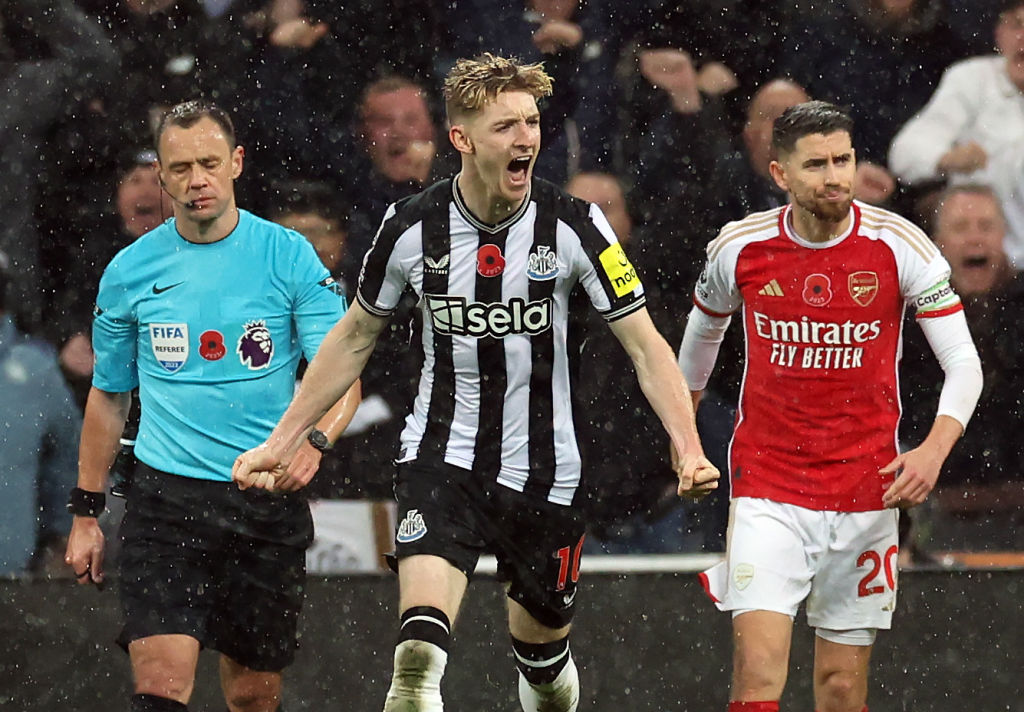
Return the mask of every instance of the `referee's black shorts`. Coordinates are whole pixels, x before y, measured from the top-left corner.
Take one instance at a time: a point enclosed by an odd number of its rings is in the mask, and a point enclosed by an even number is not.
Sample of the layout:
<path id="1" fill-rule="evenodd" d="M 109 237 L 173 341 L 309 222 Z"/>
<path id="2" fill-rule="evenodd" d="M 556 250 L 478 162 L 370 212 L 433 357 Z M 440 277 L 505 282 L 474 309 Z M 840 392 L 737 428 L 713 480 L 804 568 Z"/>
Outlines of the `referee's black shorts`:
<path id="1" fill-rule="evenodd" d="M 446 464 L 436 465 L 410 462 L 399 464 L 396 488 L 399 527 L 396 537 L 396 555 L 398 559 L 418 554 L 434 555 L 446 559 L 470 578 L 481 553 L 494 553 L 498 563 L 498 579 L 509 584 L 508 596 L 520 604 L 540 623 L 551 628 L 560 628 L 569 624 L 573 618 L 584 529 L 583 516 L 576 508 L 538 500 L 466 470 Z"/>
<path id="2" fill-rule="evenodd" d="M 134 640 L 160 634 L 183 634 L 196 638 L 202 646 L 215 649 L 252 670 L 279 671 L 291 664 L 297 647 L 297 621 L 303 603 L 305 575 L 305 550 L 312 541 L 313 527 L 308 504 L 304 496 L 275 494 L 253 489 L 242 491 L 232 482 L 216 482 L 168 474 L 139 463 L 121 527 L 120 588 L 125 624 L 117 642 L 125 648 Z"/>

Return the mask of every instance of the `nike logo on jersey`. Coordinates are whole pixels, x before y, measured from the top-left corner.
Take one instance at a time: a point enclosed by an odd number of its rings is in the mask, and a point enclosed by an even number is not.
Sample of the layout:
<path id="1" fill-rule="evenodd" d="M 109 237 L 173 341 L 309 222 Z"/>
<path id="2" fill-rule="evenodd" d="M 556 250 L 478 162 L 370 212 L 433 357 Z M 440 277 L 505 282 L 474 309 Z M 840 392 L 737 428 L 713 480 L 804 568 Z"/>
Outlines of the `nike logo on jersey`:
<path id="1" fill-rule="evenodd" d="M 184 283 L 183 281 L 163 287 L 158 287 L 155 282 L 152 288 L 152 293 L 155 295 L 159 295 Z"/>
<path id="2" fill-rule="evenodd" d="M 766 296 L 780 297 L 784 296 L 784 294 L 776 279 L 772 279 L 769 283 L 765 284 L 758 292 L 758 294 Z"/>

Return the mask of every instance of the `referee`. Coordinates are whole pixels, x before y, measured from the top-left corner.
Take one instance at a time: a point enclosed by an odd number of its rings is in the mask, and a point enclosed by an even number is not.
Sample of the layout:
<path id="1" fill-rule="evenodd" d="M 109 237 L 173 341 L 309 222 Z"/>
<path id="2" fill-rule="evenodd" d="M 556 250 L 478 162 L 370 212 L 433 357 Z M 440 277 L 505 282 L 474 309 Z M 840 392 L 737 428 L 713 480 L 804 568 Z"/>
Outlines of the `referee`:
<path id="1" fill-rule="evenodd" d="M 312 538 L 312 519 L 301 489 L 316 472 L 321 453 L 349 422 L 358 400 L 358 384 L 330 410 L 309 442 L 299 441 L 285 451 L 276 493 L 239 491 L 231 482 L 230 469 L 237 452 L 264 440 L 292 397 L 300 354 L 312 359 L 326 333 L 345 311 L 345 300 L 305 238 L 236 207 L 233 184 L 242 171 L 244 153 L 226 113 L 210 103 L 188 101 L 164 115 L 156 134 L 160 180 L 173 203 L 173 217 L 117 254 L 102 274 L 92 333 L 96 362 L 81 436 L 78 483 L 68 505 L 74 517 L 66 558 L 80 584 L 104 582 L 104 538 L 95 518 L 104 510 L 104 491 L 128 411 L 131 391 L 138 386 L 142 408 L 135 453 L 140 463 L 129 491 L 121 531 L 120 592 L 125 624 L 117 641 L 129 652 L 134 680 L 131 712 L 186 711 L 201 647 L 219 650 L 222 687 L 230 712 L 272 712 L 279 709 L 282 670 L 293 660 L 305 572 L 305 550 Z"/>

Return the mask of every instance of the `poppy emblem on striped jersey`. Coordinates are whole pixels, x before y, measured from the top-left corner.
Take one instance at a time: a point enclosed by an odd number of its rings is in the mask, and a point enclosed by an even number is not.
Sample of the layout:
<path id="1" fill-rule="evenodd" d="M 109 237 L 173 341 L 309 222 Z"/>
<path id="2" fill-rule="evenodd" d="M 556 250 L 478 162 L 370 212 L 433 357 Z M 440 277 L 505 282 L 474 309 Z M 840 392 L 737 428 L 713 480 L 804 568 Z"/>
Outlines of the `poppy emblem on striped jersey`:
<path id="1" fill-rule="evenodd" d="M 505 265 L 505 260 L 499 247 L 494 244 L 485 244 L 478 249 L 477 258 L 477 270 L 480 275 L 486 277 L 494 277 L 499 275 L 503 272 Z"/>

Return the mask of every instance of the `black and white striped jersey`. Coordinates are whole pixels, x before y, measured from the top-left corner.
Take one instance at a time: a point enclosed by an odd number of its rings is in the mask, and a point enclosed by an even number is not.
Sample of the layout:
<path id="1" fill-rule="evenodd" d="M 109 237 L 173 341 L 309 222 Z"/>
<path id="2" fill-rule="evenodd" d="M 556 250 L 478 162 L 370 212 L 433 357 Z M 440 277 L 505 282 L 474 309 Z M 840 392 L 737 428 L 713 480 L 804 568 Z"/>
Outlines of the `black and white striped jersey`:
<path id="1" fill-rule="evenodd" d="M 363 308 L 374 315 L 388 316 L 396 307 L 407 283 L 417 293 L 423 313 L 423 364 L 417 397 L 401 437 L 400 461 L 442 462 L 468 469 L 508 487 L 559 504 L 570 505 L 581 478 L 581 461 L 576 434 L 573 394 L 578 348 L 569 332 L 569 311 L 586 307 L 586 297 L 609 322 L 643 308 L 645 299 L 642 285 L 599 207 L 572 197 L 552 184 L 534 177 L 529 195 L 517 212 L 497 225 L 486 225 L 470 214 L 452 178 L 439 182 L 419 194 L 390 206 L 363 264 L 356 297 Z"/>

